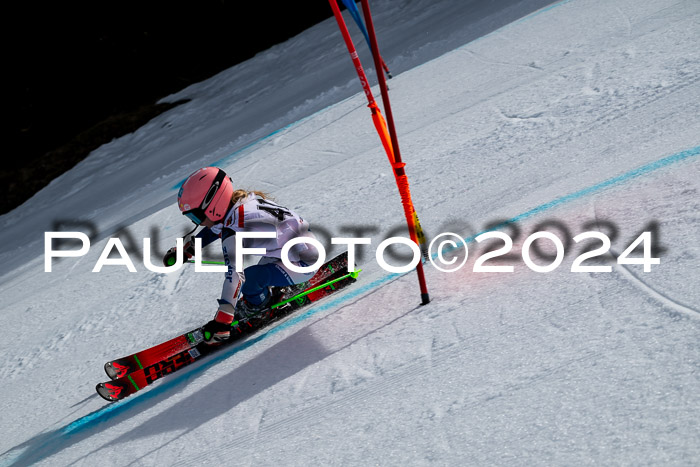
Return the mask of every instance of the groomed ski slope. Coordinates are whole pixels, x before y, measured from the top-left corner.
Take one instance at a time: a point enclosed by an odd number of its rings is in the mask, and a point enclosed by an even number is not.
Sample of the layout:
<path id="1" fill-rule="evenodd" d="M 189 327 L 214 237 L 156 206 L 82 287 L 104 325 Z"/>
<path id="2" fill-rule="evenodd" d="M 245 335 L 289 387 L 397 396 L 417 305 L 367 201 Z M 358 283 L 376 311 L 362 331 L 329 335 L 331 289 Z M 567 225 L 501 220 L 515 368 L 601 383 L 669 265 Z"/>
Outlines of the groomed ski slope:
<path id="1" fill-rule="evenodd" d="M 416 274 L 390 275 L 373 259 L 376 246 L 404 221 L 393 178 L 335 23 L 331 19 L 242 64 L 168 98 L 192 98 L 134 133 L 104 146 L 18 209 L 0 218 L 3 234 L 1 297 L 3 330 L 0 396 L 0 465 L 370 465 L 693 465 L 700 462 L 700 80 L 700 4 L 695 1 L 628 1 L 572 0 L 549 5 L 492 32 L 483 34 L 542 5 L 513 2 L 507 22 L 483 5 L 444 1 L 390 2 L 372 2 L 381 45 L 387 42 L 385 57 L 396 77 L 388 83 L 415 206 L 429 236 L 451 231 L 470 241 L 466 266 L 452 274 L 425 266 L 432 302 L 420 308 Z M 266 190 L 311 221 L 319 232 L 334 236 L 372 236 L 372 245 L 364 250 L 360 280 L 354 287 L 250 340 L 176 374 L 121 403 L 109 405 L 93 393 L 105 361 L 161 341 L 212 317 L 222 277 L 185 268 L 167 276 L 146 271 L 141 258 L 141 239 L 149 236 L 161 253 L 190 227 L 175 206 L 176 186 L 195 168 L 209 164 L 221 166 L 245 187 Z M 51 274 L 44 271 L 43 235 L 55 220 L 88 222 L 95 237 L 87 256 L 53 261 Z M 472 239 L 490 225 L 510 218 L 517 226 L 510 258 L 486 265 L 513 265 L 513 273 L 472 272 L 485 248 Z M 527 236 L 543 229 L 559 235 L 566 246 L 564 262 L 552 272 L 538 273 L 527 267 L 519 252 Z M 610 272 L 570 272 L 577 255 L 601 243 L 566 240 L 591 229 L 612 237 Z M 641 265 L 619 265 L 614 261 L 644 229 L 656 232 L 660 263 L 644 273 Z M 138 272 L 116 265 L 91 272 L 109 238 L 119 229 Z M 372 63 L 359 34 L 354 35 L 366 68 Z"/>

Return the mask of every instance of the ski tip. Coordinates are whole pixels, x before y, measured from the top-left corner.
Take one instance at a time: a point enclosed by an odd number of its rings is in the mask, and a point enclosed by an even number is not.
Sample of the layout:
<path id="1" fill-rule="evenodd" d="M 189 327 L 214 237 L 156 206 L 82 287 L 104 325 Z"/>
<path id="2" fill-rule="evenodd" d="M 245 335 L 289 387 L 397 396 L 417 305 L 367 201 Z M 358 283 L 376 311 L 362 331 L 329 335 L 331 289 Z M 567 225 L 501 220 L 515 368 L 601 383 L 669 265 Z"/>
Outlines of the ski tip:
<path id="1" fill-rule="evenodd" d="M 96 392 L 104 399 L 110 402 L 114 402 L 119 400 L 124 396 L 120 397 L 120 396 L 124 388 L 119 385 L 107 382 L 105 383 L 100 383 L 96 385 Z"/>
<path id="2" fill-rule="evenodd" d="M 105 363 L 104 368 L 105 372 L 111 380 L 115 380 L 124 376 L 132 371 L 133 371 L 128 364 L 122 361 L 112 361 Z"/>
<path id="3" fill-rule="evenodd" d="M 108 362 L 104 364 L 104 368 L 105 372 L 109 378 L 113 380 L 118 378 L 117 370 L 112 366 L 111 362 Z"/>

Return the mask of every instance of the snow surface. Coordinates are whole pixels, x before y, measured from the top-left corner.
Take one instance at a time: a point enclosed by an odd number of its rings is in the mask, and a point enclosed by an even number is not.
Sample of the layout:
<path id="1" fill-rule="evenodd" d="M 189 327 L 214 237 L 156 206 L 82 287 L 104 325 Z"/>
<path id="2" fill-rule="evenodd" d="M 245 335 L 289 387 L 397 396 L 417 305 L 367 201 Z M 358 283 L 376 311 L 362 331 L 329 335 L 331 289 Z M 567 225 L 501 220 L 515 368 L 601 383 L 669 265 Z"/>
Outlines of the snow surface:
<path id="1" fill-rule="evenodd" d="M 453 274 L 425 265 L 432 303 L 421 307 L 415 273 L 391 276 L 373 260 L 376 246 L 404 223 L 392 175 L 334 20 L 326 21 L 242 64 L 168 98 L 193 100 L 156 118 L 136 132 L 106 144 L 13 212 L 0 217 L 3 249 L 0 261 L 3 330 L 0 399 L 0 465 L 367 465 L 584 465 L 698 465 L 700 454 L 700 3 L 693 0 L 572 0 L 545 6 L 547 2 L 478 2 L 377 0 L 373 11 L 384 56 L 396 77 L 388 83 L 401 146 L 419 219 L 430 236 L 449 231 L 469 239 L 497 221 L 514 219 L 518 230 L 510 260 L 486 264 L 515 266 L 510 274 L 471 271 L 484 246 L 471 241 L 466 266 Z M 121 403 L 108 404 L 94 393 L 95 384 L 104 380 L 103 362 L 159 342 L 211 319 L 222 278 L 186 267 L 168 276 L 147 271 L 141 259 L 141 238 L 152 237 L 160 254 L 190 227 L 174 205 L 177 186 L 192 170 L 209 163 L 225 168 L 243 187 L 267 190 L 330 236 L 348 236 L 361 225 L 373 241 L 363 254 L 360 281 L 336 297 L 162 381 Z M 574 273 L 569 269 L 579 253 L 600 243 L 570 241 L 574 235 L 595 229 L 613 238 L 610 254 L 617 256 L 654 221 L 662 250 L 652 272 L 607 260 L 613 272 Z M 537 273 L 526 266 L 519 252 L 527 234 L 548 228 L 567 244 L 565 261 L 552 273 Z M 79 229 L 94 236 L 87 256 L 53 261 L 53 273 L 44 272 L 43 235 L 59 221 L 61 230 Z M 119 231 L 139 272 L 129 273 L 125 266 L 105 266 L 99 274 L 91 272 L 109 238 Z M 354 37 L 367 70 L 372 62 L 359 33 Z"/>

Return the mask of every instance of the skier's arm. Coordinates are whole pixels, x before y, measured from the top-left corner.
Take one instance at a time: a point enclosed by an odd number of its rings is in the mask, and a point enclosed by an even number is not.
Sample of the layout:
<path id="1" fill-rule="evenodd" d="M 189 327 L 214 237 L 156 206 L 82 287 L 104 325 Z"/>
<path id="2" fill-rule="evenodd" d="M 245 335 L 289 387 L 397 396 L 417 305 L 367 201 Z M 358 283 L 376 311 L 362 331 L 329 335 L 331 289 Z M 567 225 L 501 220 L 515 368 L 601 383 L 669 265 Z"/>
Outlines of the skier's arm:
<path id="1" fill-rule="evenodd" d="M 194 236 L 190 237 L 190 239 L 184 243 L 183 248 L 184 260 L 186 261 L 192 258 L 195 254 L 194 239 L 197 238 L 202 238 L 202 248 L 210 244 L 214 241 L 219 238 L 219 234 L 215 233 L 212 229 L 206 227 Z M 163 258 L 163 263 L 166 267 L 175 264 L 176 260 L 177 251 L 176 247 L 171 247 L 166 253 Z"/>
<path id="2" fill-rule="evenodd" d="M 222 289 L 221 299 L 218 300 L 219 306 L 214 321 L 229 324 L 234 321 L 234 310 L 242 286 L 245 279 L 243 273 L 239 273 L 235 271 L 235 231 L 225 228 L 222 232 L 222 249 L 225 263 L 228 267 Z"/>
<path id="3" fill-rule="evenodd" d="M 202 238 L 202 247 L 205 247 L 213 242 L 218 239 L 220 235 L 212 231 L 209 227 L 206 227 L 195 235 L 195 238 Z"/>

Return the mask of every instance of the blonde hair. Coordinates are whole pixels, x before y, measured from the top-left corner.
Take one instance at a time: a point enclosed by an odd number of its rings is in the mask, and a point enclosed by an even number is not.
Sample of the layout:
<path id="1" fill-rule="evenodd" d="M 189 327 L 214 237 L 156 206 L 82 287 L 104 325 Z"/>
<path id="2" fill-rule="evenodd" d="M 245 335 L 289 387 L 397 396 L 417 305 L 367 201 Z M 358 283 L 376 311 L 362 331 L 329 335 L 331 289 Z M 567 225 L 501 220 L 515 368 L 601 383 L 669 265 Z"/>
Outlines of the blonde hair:
<path id="1" fill-rule="evenodd" d="M 271 199 L 271 197 L 268 193 L 256 190 L 249 191 L 244 189 L 238 189 L 233 192 L 231 200 L 234 205 L 239 201 L 247 196 L 252 193 L 265 199 Z"/>

